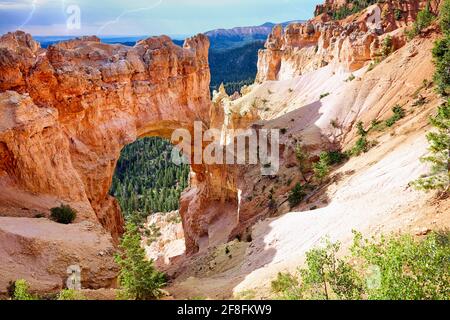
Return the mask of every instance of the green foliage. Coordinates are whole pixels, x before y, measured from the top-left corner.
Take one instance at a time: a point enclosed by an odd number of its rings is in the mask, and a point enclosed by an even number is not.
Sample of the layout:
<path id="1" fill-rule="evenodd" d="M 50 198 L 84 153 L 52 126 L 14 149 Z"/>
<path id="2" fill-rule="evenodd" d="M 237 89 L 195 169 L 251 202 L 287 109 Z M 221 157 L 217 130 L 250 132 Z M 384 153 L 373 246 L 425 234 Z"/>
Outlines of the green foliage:
<path id="1" fill-rule="evenodd" d="M 430 6 L 430 2 L 428 2 L 424 9 L 420 10 L 418 14 L 415 23 L 416 28 L 420 31 L 426 28 L 431 25 L 431 24 L 435 18 L 436 17 L 432 14 Z"/>
<path id="2" fill-rule="evenodd" d="M 326 158 L 327 164 L 331 166 L 334 165 L 340 164 L 348 159 L 347 155 L 346 154 L 341 152 L 342 151 L 328 151 L 326 154 Z"/>
<path id="3" fill-rule="evenodd" d="M 401 9 L 397 8 L 395 9 L 394 10 L 394 16 L 397 21 L 402 19 L 403 15 L 403 11 Z"/>
<path id="4" fill-rule="evenodd" d="M 321 183 L 324 179 L 324 178 L 328 176 L 330 171 L 330 167 L 329 164 L 330 160 L 327 152 L 322 152 L 320 155 L 320 159 L 318 162 L 314 163 L 313 168 L 315 178 Z"/>
<path id="5" fill-rule="evenodd" d="M 14 300 L 37 300 L 37 298 L 30 294 L 29 291 L 29 285 L 27 281 L 23 279 L 22 279 L 15 281 L 15 282 L 13 286 L 13 293 L 14 291 L 12 298 Z"/>
<path id="6" fill-rule="evenodd" d="M 69 224 L 73 222 L 76 218 L 76 211 L 69 206 L 67 205 L 61 205 L 60 207 L 56 207 L 51 209 L 51 219 L 55 221 L 56 222 L 63 224 Z"/>
<path id="7" fill-rule="evenodd" d="M 450 98 L 445 104 L 439 107 L 436 116 L 430 117 L 430 122 L 436 130 L 427 134 L 427 139 L 430 145 L 429 150 L 431 154 L 421 159 L 421 160 L 431 165 L 431 171 L 425 176 L 413 182 L 413 186 L 420 190 L 430 191 L 433 190 L 439 190 L 444 193 L 448 193 L 450 186 Z"/>
<path id="8" fill-rule="evenodd" d="M 271 282 L 271 288 L 273 292 L 277 294 L 280 299 L 285 300 L 299 300 L 303 298 L 303 294 L 301 290 L 302 289 L 299 285 L 297 278 L 293 275 L 289 273 L 278 273 L 277 278 Z"/>
<path id="9" fill-rule="evenodd" d="M 179 199 L 183 190 L 188 186 L 189 170 L 189 165 L 184 165 L 178 166 L 172 163 L 171 159 L 172 145 L 168 141 L 158 138 L 144 138 L 128 146 L 122 151 L 121 156 L 118 162 L 110 193 L 117 198 L 124 214 L 126 220 L 138 225 L 142 223 L 149 214 L 157 212 L 166 212 L 177 210 L 179 205 Z"/>
<path id="10" fill-rule="evenodd" d="M 343 260 L 336 258 L 341 244 L 327 241 L 325 247 L 313 249 L 306 253 L 306 268 L 299 270 L 302 281 L 303 290 L 308 297 L 314 299 L 343 299 L 347 300 L 360 299 L 362 292 L 362 282 L 351 265 Z"/>
<path id="11" fill-rule="evenodd" d="M 326 92 L 328 93 L 325 93 L 321 94 L 319 98 L 320 98 L 320 100 L 330 95 L 330 93 Z"/>
<path id="12" fill-rule="evenodd" d="M 381 48 L 381 54 L 383 58 L 385 58 L 390 55 L 393 51 L 394 50 L 392 36 L 388 35 L 383 40 Z"/>
<path id="13" fill-rule="evenodd" d="M 366 136 L 368 132 L 364 129 L 364 125 L 362 121 L 359 121 L 356 126 L 358 133 L 361 136 Z"/>
<path id="14" fill-rule="evenodd" d="M 246 86 L 252 85 L 254 82 L 254 78 L 251 78 L 243 80 L 224 83 L 224 87 L 227 94 L 230 95 L 234 94 L 236 92 L 240 93 L 242 88 Z M 211 87 L 212 91 L 214 90 L 218 90 L 220 84 Z"/>
<path id="15" fill-rule="evenodd" d="M 359 12 L 371 5 L 376 3 L 379 1 L 377 0 L 349 0 L 348 2 L 347 0 L 347 5 L 344 5 L 333 11 L 329 11 L 328 14 L 331 15 L 332 19 L 336 20 L 340 20 L 346 18 L 346 17 Z"/>
<path id="16" fill-rule="evenodd" d="M 347 155 L 339 151 L 324 151 L 320 153 L 318 162 L 314 163 L 313 168 L 314 176 L 321 184 L 325 178 L 330 174 L 330 167 L 334 165 L 342 163 L 343 161 L 347 159 Z"/>
<path id="17" fill-rule="evenodd" d="M 234 295 L 237 300 L 251 300 L 255 299 L 256 295 L 256 292 L 253 290 L 244 290 L 246 291 L 242 291 Z"/>
<path id="18" fill-rule="evenodd" d="M 73 300 L 77 301 L 82 300 L 86 300 L 86 299 L 81 292 L 71 289 L 67 289 L 60 291 L 60 292 L 57 297 L 57 300 Z"/>
<path id="19" fill-rule="evenodd" d="M 434 81 L 437 87 L 437 91 L 441 94 L 445 96 L 450 95 L 450 0 L 444 0 L 440 13 L 440 21 L 441 29 L 443 33 L 443 38 L 436 41 L 433 50 L 433 56 L 436 69 L 434 76 Z"/>
<path id="20" fill-rule="evenodd" d="M 146 261 L 145 256 L 145 252 L 141 245 L 140 233 L 136 225 L 127 222 L 126 231 L 122 238 L 120 246 L 121 254 L 116 255 L 116 261 L 120 267 L 119 278 L 119 282 L 124 291 L 124 295 L 129 299 L 144 300 L 148 300 L 155 299 L 161 296 L 161 289 L 166 283 L 166 276 L 162 273 L 156 270 L 153 265 L 153 261 Z"/>
<path id="21" fill-rule="evenodd" d="M 380 62 L 379 60 L 374 60 L 376 61 L 371 62 L 367 70 L 367 72 L 369 72 L 373 70 Z"/>
<path id="22" fill-rule="evenodd" d="M 306 195 L 305 188 L 299 183 L 296 184 L 296 185 L 290 192 L 288 199 L 291 208 L 292 208 L 298 205 L 303 200 Z"/>
<path id="23" fill-rule="evenodd" d="M 301 144 L 297 144 L 295 152 L 299 167 L 300 172 L 304 181 L 309 182 L 306 178 L 306 174 L 311 170 L 311 165 L 309 159 L 310 159 L 310 155 Z"/>
<path id="24" fill-rule="evenodd" d="M 412 29 L 408 30 L 405 32 L 408 39 L 409 40 L 413 39 L 415 37 L 424 29 L 431 25 L 431 24 L 435 18 L 435 17 L 431 11 L 430 7 L 430 3 L 428 2 L 424 9 L 421 10 L 417 15 L 416 21 L 414 23 L 412 27 Z"/>
<path id="25" fill-rule="evenodd" d="M 236 91 L 239 92 L 243 85 L 252 84 L 257 72 L 257 67 L 258 51 L 264 48 L 264 40 L 258 41 L 260 40 L 250 42 L 238 47 L 223 50 L 219 50 L 214 48 L 210 49 L 209 62 L 211 73 L 211 90 L 218 89 L 221 83 L 224 83 L 227 94 L 232 94 Z"/>
<path id="26" fill-rule="evenodd" d="M 349 82 L 353 81 L 356 77 L 352 74 L 345 80 L 345 82 Z"/>
<path id="27" fill-rule="evenodd" d="M 382 237 L 380 241 L 371 241 L 364 239 L 360 233 L 355 233 L 354 243 L 351 249 L 353 256 L 362 261 L 361 267 L 366 270 L 370 266 L 376 266 L 379 271 L 377 283 L 365 286 L 365 294 L 369 300 L 444 300 L 450 299 L 450 266 L 449 262 L 450 250 L 450 233 L 433 233 L 422 241 L 415 240 L 409 235 L 388 238 Z"/>
<path id="28" fill-rule="evenodd" d="M 448 300 L 450 296 L 450 270 L 449 266 L 450 246 L 450 233 L 433 233 L 421 241 L 415 240 L 410 236 L 396 236 L 384 237 L 379 241 L 364 239 L 360 233 L 355 232 L 350 256 L 339 258 L 338 254 L 340 247 L 339 243 L 333 243 L 326 241 L 324 246 L 313 249 L 306 253 L 306 262 L 304 268 L 299 270 L 297 275 L 282 273 L 271 283 L 273 292 L 281 299 L 314 299 L 319 300 L 330 299 L 349 300 L 358 299 L 381 300 Z"/>
<path id="29" fill-rule="evenodd" d="M 271 283 L 272 291 L 275 292 L 280 299 L 289 300 L 309 299 L 318 300 L 341 299 L 350 300 L 362 298 L 363 288 L 363 282 L 355 270 L 349 263 L 342 259 L 336 258 L 340 247 L 339 243 L 332 243 L 327 241 L 324 247 L 313 249 L 306 253 L 306 263 L 305 268 L 299 270 L 297 276 L 287 273 L 279 273 L 277 279 Z"/>
<path id="30" fill-rule="evenodd" d="M 358 156 L 364 153 L 368 152 L 369 148 L 369 143 L 366 137 L 360 137 L 356 142 L 354 146 L 351 150 L 350 152 L 350 156 Z"/>
<path id="31" fill-rule="evenodd" d="M 396 122 L 405 117 L 405 111 L 401 106 L 397 105 L 392 108 L 393 116 L 386 120 L 385 124 L 389 127 L 392 127 Z"/>
<path id="32" fill-rule="evenodd" d="M 356 124 L 359 137 L 352 149 L 346 152 L 347 156 L 358 156 L 362 153 L 366 152 L 370 149 L 371 145 L 368 140 L 367 137 L 368 131 L 364 129 L 364 125 L 361 121 Z"/>
<path id="33" fill-rule="evenodd" d="M 374 119 L 371 122 L 371 126 L 369 130 L 370 131 L 375 131 L 373 130 L 380 131 L 381 131 L 385 129 L 385 122 L 382 122 L 378 120 Z"/>
<path id="34" fill-rule="evenodd" d="M 158 239 L 161 235 L 160 228 L 158 227 L 154 224 L 151 224 L 144 232 L 144 234 L 147 238 L 147 245 L 149 245 Z"/>
<path id="35" fill-rule="evenodd" d="M 450 0 L 443 0 L 443 3 L 441 7 L 439 18 L 441 29 L 444 34 L 444 35 L 449 36 L 450 34 Z"/>

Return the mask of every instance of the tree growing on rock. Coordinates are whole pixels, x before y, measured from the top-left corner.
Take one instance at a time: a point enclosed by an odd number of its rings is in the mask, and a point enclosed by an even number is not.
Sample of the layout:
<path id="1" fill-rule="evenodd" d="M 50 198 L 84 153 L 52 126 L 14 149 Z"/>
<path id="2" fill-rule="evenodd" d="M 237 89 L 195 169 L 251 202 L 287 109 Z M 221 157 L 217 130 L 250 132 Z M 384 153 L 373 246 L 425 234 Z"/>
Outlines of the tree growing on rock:
<path id="1" fill-rule="evenodd" d="M 310 155 L 301 144 L 297 144 L 295 151 L 297 162 L 298 160 L 299 170 L 303 180 L 308 183 L 309 181 L 307 178 L 307 174 L 311 169 L 311 164 L 309 160 L 310 159 Z"/>
<path id="2" fill-rule="evenodd" d="M 119 273 L 119 282 L 123 290 L 124 298 L 139 300 L 150 300 L 159 298 L 161 295 L 161 289 L 166 283 L 166 276 L 154 268 L 153 261 L 147 261 L 145 255 L 145 251 L 141 246 L 141 239 L 138 227 L 131 223 L 126 224 L 126 231 L 121 241 L 120 248 L 122 252 L 116 256 L 116 261 L 121 269 Z"/>
<path id="3" fill-rule="evenodd" d="M 304 198 L 306 195 L 305 188 L 299 183 L 297 183 L 295 187 L 291 190 L 289 194 L 288 199 L 291 209 L 295 207 L 300 204 L 300 203 Z"/>
<path id="4" fill-rule="evenodd" d="M 435 129 L 426 136 L 430 145 L 429 149 L 430 153 L 428 156 L 422 158 L 421 160 L 431 165 L 430 172 L 426 175 L 413 182 L 413 186 L 420 190 L 430 191 L 433 190 L 439 190 L 442 196 L 448 195 L 450 187 L 450 98 L 446 103 L 439 107 L 436 115 L 430 118 L 430 123 Z M 434 78 L 437 88 L 438 93 L 444 96 L 448 96 L 450 92 L 450 0 L 444 0 L 439 17 L 443 38 L 436 41 L 433 50 L 434 61 L 436 68 Z"/>
<path id="5" fill-rule="evenodd" d="M 446 103 L 439 107 L 436 115 L 430 118 L 430 122 L 435 129 L 437 129 L 427 134 L 427 139 L 430 145 L 429 149 L 430 153 L 428 156 L 421 158 L 422 161 L 431 164 L 431 171 L 426 175 L 413 182 L 414 187 L 418 189 L 428 191 L 435 190 L 439 190 L 442 195 L 448 195 L 450 188 L 450 98 Z"/>
<path id="6" fill-rule="evenodd" d="M 435 42 L 435 45 L 433 49 L 433 54 L 434 62 L 436 67 L 436 71 L 434 77 L 434 81 L 437 87 L 437 92 L 445 96 L 450 95 L 450 0 L 445 0 L 441 8 L 439 19 L 440 19 L 440 25 L 443 35 L 443 37 Z"/>

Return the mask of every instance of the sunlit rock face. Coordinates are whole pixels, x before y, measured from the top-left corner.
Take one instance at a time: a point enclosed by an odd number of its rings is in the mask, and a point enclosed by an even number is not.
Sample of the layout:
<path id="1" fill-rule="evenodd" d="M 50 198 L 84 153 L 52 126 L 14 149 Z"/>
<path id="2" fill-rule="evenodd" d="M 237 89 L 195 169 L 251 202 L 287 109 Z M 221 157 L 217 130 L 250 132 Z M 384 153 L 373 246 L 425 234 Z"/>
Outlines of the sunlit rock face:
<path id="1" fill-rule="evenodd" d="M 294 23 L 283 29 L 280 25 L 274 28 L 265 45 L 266 49 L 259 52 L 257 82 L 261 83 L 265 81 L 290 79 L 303 74 L 320 68 L 327 65 L 333 65 L 337 71 L 352 72 L 361 68 L 378 55 L 383 39 L 390 33 L 395 50 L 401 47 L 406 41 L 404 34 L 400 32 L 409 23 L 415 20 L 419 10 L 426 5 L 427 1 L 416 0 L 400 1 L 391 0 L 376 4 L 371 6 L 360 13 L 339 21 L 333 21 L 330 16 L 331 12 L 345 5 L 346 1 L 334 1 L 330 0 L 317 7 L 315 18 L 303 24 Z M 431 2 L 431 10 L 436 11 L 439 3 Z M 401 16 L 397 16 L 396 12 L 401 12 Z"/>
<path id="2" fill-rule="evenodd" d="M 27 34 L 20 32 L 5 34 L 0 41 L 0 179 L 4 192 L 0 199 L 1 215 L 8 216 L 26 217 L 39 212 L 48 213 L 48 209 L 63 202 L 71 204 L 79 212 L 78 220 L 98 221 L 116 240 L 123 229 L 123 219 L 117 201 L 108 194 L 117 160 L 123 147 L 141 137 L 150 136 L 170 137 L 173 130 L 180 128 L 191 130 L 194 121 L 201 121 L 208 127 L 210 104 L 208 55 L 209 41 L 203 34 L 187 39 L 183 48 L 174 45 L 168 37 L 156 37 L 141 41 L 133 47 L 103 44 L 97 37 L 86 37 L 54 45 L 45 50 Z"/>
<path id="3" fill-rule="evenodd" d="M 63 202 L 68 203 L 79 212 L 78 221 L 87 220 L 98 222 L 117 240 L 123 229 L 123 220 L 118 202 L 108 194 L 117 160 L 123 147 L 141 137 L 148 136 L 170 137 L 174 130 L 183 128 L 193 133 L 194 121 L 200 121 L 204 130 L 213 127 L 222 130 L 228 126 L 247 127 L 250 121 L 227 119 L 221 107 L 212 107 L 209 88 L 210 76 L 208 62 L 209 41 L 203 34 L 186 40 L 183 48 L 174 45 L 168 37 L 156 37 L 141 41 L 133 47 L 103 44 L 95 37 L 86 37 L 61 43 L 44 50 L 27 34 L 16 31 L 0 38 L 0 71 L 3 76 L 0 80 L 0 98 L 2 122 L 0 129 L 0 163 L 1 181 L 5 191 L 0 198 L 0 211 L 3 216 L 29 217 L 42 212 L 48 216 L 49 209 Z M 235 167 L 221 164 L 192 163 L 191 168 L 190 188 L 183 193 L 180 203 L 187 253 L 191 254 L 215 244 L 226 242 L 238 222 L 238 194 Z"/>

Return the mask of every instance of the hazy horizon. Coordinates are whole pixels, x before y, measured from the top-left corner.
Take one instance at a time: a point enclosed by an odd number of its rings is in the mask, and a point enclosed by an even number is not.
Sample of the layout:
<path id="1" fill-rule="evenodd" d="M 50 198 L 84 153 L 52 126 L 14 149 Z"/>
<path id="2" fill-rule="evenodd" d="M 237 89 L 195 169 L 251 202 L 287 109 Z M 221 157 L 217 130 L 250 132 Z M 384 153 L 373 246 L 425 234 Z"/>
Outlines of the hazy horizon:
<path id="1" fill-rule="evenodd" d="M 289 21 L 267 21 L 261 24 L 257 25 L 241 25 L 233 27 L 227 28 L 219 28 L 207 30 L 200 32 L 192 34 L 169 34 L 165 33 L 161 34 L 121 34 L 123 35 L 117 34 L 107 34 L 99 35 L 99 38 L 106 38 L 110 39 L 117 38 L 135 38 L 148 37 L 162 35 L 166 35 L 176 40 L 184 40 L 185 38 L 193 36 L 199 33 L 206 33 L 210 31 L 222 29 L 226 29 L 226 30 L 235 28 L 244 27 L 257 27 L 267 23 L 280 24 L 292 21 L 293 22 L 298 20 L 291 20 Z M 57 39 L 58 38 L 70 38 L 91 35 L 89 34 L 82 35 L 80 34 L 59 34 L 51 35 L 39 34 L 31 33 L 33 37 L 48 38 L 48 39 L 53 38 Z"/>
<path id="2" fill-rule="evenodd" d="M 197 0 L 186 0 L 181 2 L 174 0 L 139 0 L 128 3 L 116 0 L 106 2 L 82 0 L 75 1 L 55 0 L 26 0 L 8 1 L 0 0 L 0 33 L 4 34 L 11 31 L 20 30 L 30 33 L 34 36 L 51 37 L 94 35 L 102 37 L 138 37 L 164 34 L 176 38 L 182 38 L 216 29 L 229 29 L 235 27 L 258 26 L 267 22 L 280 23 L 288 21 L 309 19 L 312 15 L 315 5 L 321 1 L 315 0 L 221 0 L 217 1 Z"/>

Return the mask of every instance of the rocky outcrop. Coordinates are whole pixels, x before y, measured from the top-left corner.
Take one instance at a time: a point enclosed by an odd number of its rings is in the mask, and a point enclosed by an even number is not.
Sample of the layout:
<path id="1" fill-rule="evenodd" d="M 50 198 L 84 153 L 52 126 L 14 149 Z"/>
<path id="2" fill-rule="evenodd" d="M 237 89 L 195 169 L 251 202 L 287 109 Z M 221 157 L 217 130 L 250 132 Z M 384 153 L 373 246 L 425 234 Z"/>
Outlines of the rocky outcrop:
<path id="1" fill-rule="evenodd" d="M 256 81 L 260 83 L 269 80 L 278 80 L 289 79 L 320 68 L 326 65 L 332 65 L 338 70 L 354 72 L 359 69 L 380 55 L 380 49 L 383 39 L 389 34 L 392 38 L 394 51 L 405 44 L 405 36 L 401 30 L 415 19 L 420 9 L 426 5 L 427 1 L 416 0 L 402 1 L 391 0 L 373 5 L 364 10 L 341 21 L 333 21 L 327 13 L 345 4 L 345 1 L 334 1 L 330 0 L 316 9 L 317 17 L 303 24 L 292 24 L 283 29 L 280 25 L 274 28 L 265 45 L 266 49 L 259 52 L 258 71 Z M 439 1 L 435 1 L 430 5 L 433 11 L 437 10 Z"/>
<path id="2" fill-rule="evenodd" d="M 160 270 L 167 272 L 169 267 L 173 264 L 173 259 L 179 259 L 179 257 L 183 255 L 186 249 L 183 229 L 180 215 L 178 211 L 172 211 L 174 212 L 162 213 L 155 213 L 149 216 L 146 223 L 144 225 L 145 230 L 142 242 L 146 252 L 146 257 L 154 261 L 156 267 Z"/>
<path id="3" fill-rule="evenodd" d="M 0 295 L 5 294 L 10 281 L 24 279 L 31 284 L 32 291 L 47 294 L 57 292 L 65 287 L 65 283 L 68 276 L 68 268 L 72 266 L 81 268 L 80 280 L 82 287 L 88 289 L 97 289 L 115 286 L 118 268 L 114 261 L 115 249 L 111 242 L 111 236 L 97 223 L 86 221 L 80 223 L 68 225 L 59 225 L 46 219 L 0 217 Z"/>
<path id="4" fill-rule="evenodd" d="M 102 44 L 97 37 L 86 37 L 54 45 L 44 50 L 28 35 L 22 32 L 8 33 L 0 38 L 0 179 L 5 190 L 15 190 L 0 200 L 1 215 L 28 216 L 36 213 L 36 208 L 47 216 L 49 208 L 62 202 L 72 204 L 79 212 L 78 221 L 86 220 L 99 221 L 116 239 L 123 229 L 123 221 L 117 201 L 108 195 L 116 163 L 124 146 L 143 136 L 157 136 L 170 138 L 172 131 L 179 128 L 192 129 L 194 121 L 202 121 L 208 127 L 210 103 L 209 91 L 208 40 L 203 34 L 186 40 L 183 48 L 174 45 L 168 37 L 156 37 L 141 41 L 133 47 Z"/>

